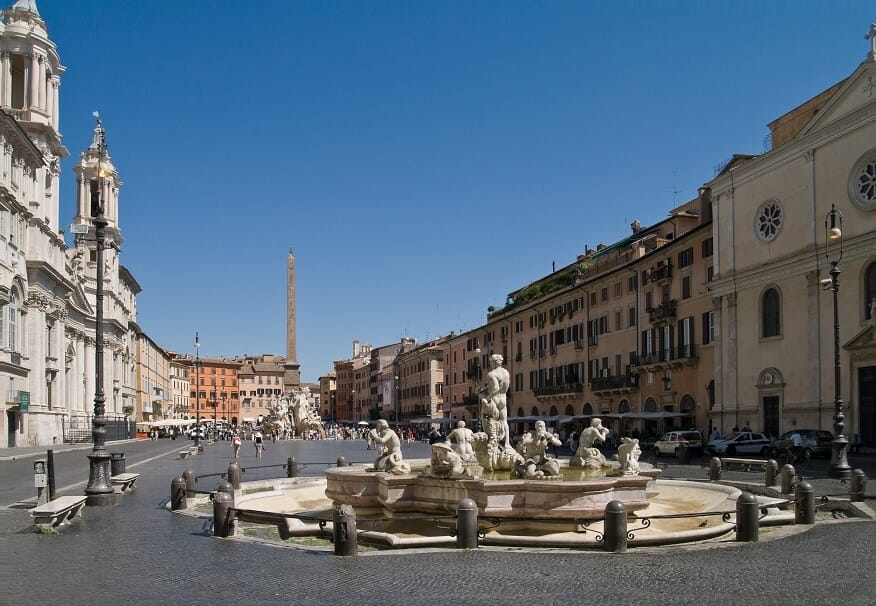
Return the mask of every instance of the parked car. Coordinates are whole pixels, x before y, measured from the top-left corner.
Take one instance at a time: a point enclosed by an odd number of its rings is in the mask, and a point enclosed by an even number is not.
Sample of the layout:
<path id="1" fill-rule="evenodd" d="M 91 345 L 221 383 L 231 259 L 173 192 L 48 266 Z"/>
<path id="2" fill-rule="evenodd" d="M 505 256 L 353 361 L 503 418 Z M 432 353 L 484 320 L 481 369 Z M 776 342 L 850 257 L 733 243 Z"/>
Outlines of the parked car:
<path id="1" fill-rule="evenodd" d="M 829 431 L 812 429 L 801 429 L 788 431 L 782 434 L 780 438 L 772 442 L 770 446 L 770 456 L 775 457 L 781 452 L 787 449 L 792 443 L 791 437 L 795 432 L 799 433 L 802 439 L 803 448 L 809 450 L 812 457 L 830 457 L 832 450 L 831 444 L 834 438 L 833 434 Z"/>
<path id="2" fill-rule="evenodd" d="M 678 450 L 680 446 L 685 445 L 689 450 L 690 454 L 697 456 L 703 454 L 703 442 L 701 432 L 688 430 L 686 431 L 672 431 L 665 434 L 655 443 L 654 447 L 657 455 L 670 454 L 678 456 Z"/>
<path id="3" fill-rule="evenodd" d="M 706 447 L 709 452 L 715 454 L 725 454 L 732 456 L 739 454 L 757 454 L 765 456 L 769 454 L 771 446 L 771 441 L 765 434 L 752 432 L 737 432 L 726 437 L 709 441 Z"/>

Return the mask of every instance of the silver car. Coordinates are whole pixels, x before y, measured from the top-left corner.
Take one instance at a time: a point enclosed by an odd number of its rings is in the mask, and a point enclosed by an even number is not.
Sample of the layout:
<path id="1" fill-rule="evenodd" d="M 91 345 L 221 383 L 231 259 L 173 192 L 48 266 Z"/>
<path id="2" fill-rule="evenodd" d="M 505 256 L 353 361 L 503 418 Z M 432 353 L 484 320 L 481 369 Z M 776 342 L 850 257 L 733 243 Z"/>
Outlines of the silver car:
<path id="1" fill-rule="evenodd" d="M 765 434 L 752 432 L 738 432 L 723 438 L 709 441 L 707 445 L 707 449 L 710 453 L 717 454 L 725 454 L 729 456 L 733 456 L 737 454 L 756 454 L 767 456 L 770 451 L 770 440 Z"/>

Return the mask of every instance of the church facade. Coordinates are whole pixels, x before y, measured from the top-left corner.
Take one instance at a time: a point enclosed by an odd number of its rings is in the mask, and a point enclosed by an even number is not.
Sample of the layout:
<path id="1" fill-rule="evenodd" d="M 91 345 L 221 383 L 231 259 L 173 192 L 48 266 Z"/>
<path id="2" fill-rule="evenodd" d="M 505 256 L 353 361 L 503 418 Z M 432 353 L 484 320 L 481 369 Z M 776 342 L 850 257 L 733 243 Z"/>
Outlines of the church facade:
<path id="1" fill-rule="evenodd" d="M 132 326 L 136 319 L 136 295 L 141 289 L 129 271 L 120 264 L 119 194 L 122 183 L 106 148 L 103 128 L 98 120 L 92 144 L 84 151 L 74 169 L 78 185 L 73 243 L 69 246 L 59 222 L 60 160 L 69 155 L 59 132 L 59 85 L 65 69 L 34 2 L 19 0 L 2 13 L 0 25 L 0 249 L 0 390 L 3 394 L 4 413 L 0 418 L 0 434 L 3 446 L 46 445 L 64 442 L 74 427 L 89 434 L 95 388 L 95 357 L 96 245 L 89 207 L 92 182 L 101 188 L 108 221 L 104 274 L 105 313 L 104 336 L 106 414 L 109 419 L 133 415 L 135 402 L 136 338 Z"/>

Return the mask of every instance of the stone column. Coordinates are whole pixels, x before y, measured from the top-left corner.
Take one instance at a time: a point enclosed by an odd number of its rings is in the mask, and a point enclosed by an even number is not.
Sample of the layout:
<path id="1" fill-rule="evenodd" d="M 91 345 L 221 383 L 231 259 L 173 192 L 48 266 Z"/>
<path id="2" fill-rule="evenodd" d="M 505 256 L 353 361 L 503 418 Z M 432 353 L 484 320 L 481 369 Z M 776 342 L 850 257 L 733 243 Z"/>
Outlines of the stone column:
<path id="1" fill-rule="evenodd" d="M 10 66 L 11 64 L 9 51 L 4 50 L 0 52 L 0 105 L 5 106 L 9 106 L 11 103 L 11 81 Z"/>
<path id="2" fill-rule="evenodd" d="M 39 79 L 39 57 L 36 53 L 32 53 L 30 57 L 31 57 L 28 79 L 29 98 L 26 107 L 35 107 L 38 105 L 39 95 L 38 91 Z"/>
<path id="3" fill-rule="evenodd" d="M 42 56 L 39 56 L 38 61 L 38 72 L 37 70 L 38 77 L 37 81 L 38 97 L 38 105 L 41 110 L 46 111 L 47 109 L 47 69 L 46 58 Z"/>
<path id="4" fill-rule="evenodd" d="M 60 78 L 57 76 L 53 76 L 52 81 L 52 104 L 51 121 L 52 125 L 56 131 L 59 129 L 59 96 Z"/>

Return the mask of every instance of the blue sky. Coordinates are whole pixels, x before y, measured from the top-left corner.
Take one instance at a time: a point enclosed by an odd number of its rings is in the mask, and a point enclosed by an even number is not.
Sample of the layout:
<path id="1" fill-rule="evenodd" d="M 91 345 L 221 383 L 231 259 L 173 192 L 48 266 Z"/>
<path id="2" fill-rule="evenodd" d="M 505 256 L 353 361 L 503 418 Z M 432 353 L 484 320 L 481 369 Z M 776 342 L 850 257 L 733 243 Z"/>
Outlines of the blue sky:
<path id="1" fill-rule="evenodd" d="M 631 220 L 653 225 L 713 176 L 715 167 L 734 153 L 761 153 L 766 124 L 850 74 L 870 49 L 863 37 L 876 14 L 873 2 L 375 2 L 37 0 L 66 70 L 61 85 L 61 131 L 71 156 L 63 163 L 61 225 L 73 220 L 75 184 L 71 166 L 91 141 L 94 110 L 101 110 L 111 155 L 124 183 L 121 196 L 122 260 L 144 289 L 138 298 L 138 323 L 160 346 L 191 354 L 195 330 L 201 334 L 201 355 L 285 354 L 286 257 L 292 247 L 297 261 L 298 355 L 304 381 L 313 381 L 332 369 L 332 360 L 349 358 L 353 339 L 380 347 L 407 335 L 421 341 L 483 324 L 487 306 L 502 306 L 508 293 L 574 260 L 585 248 L 626 236 Z"/>

